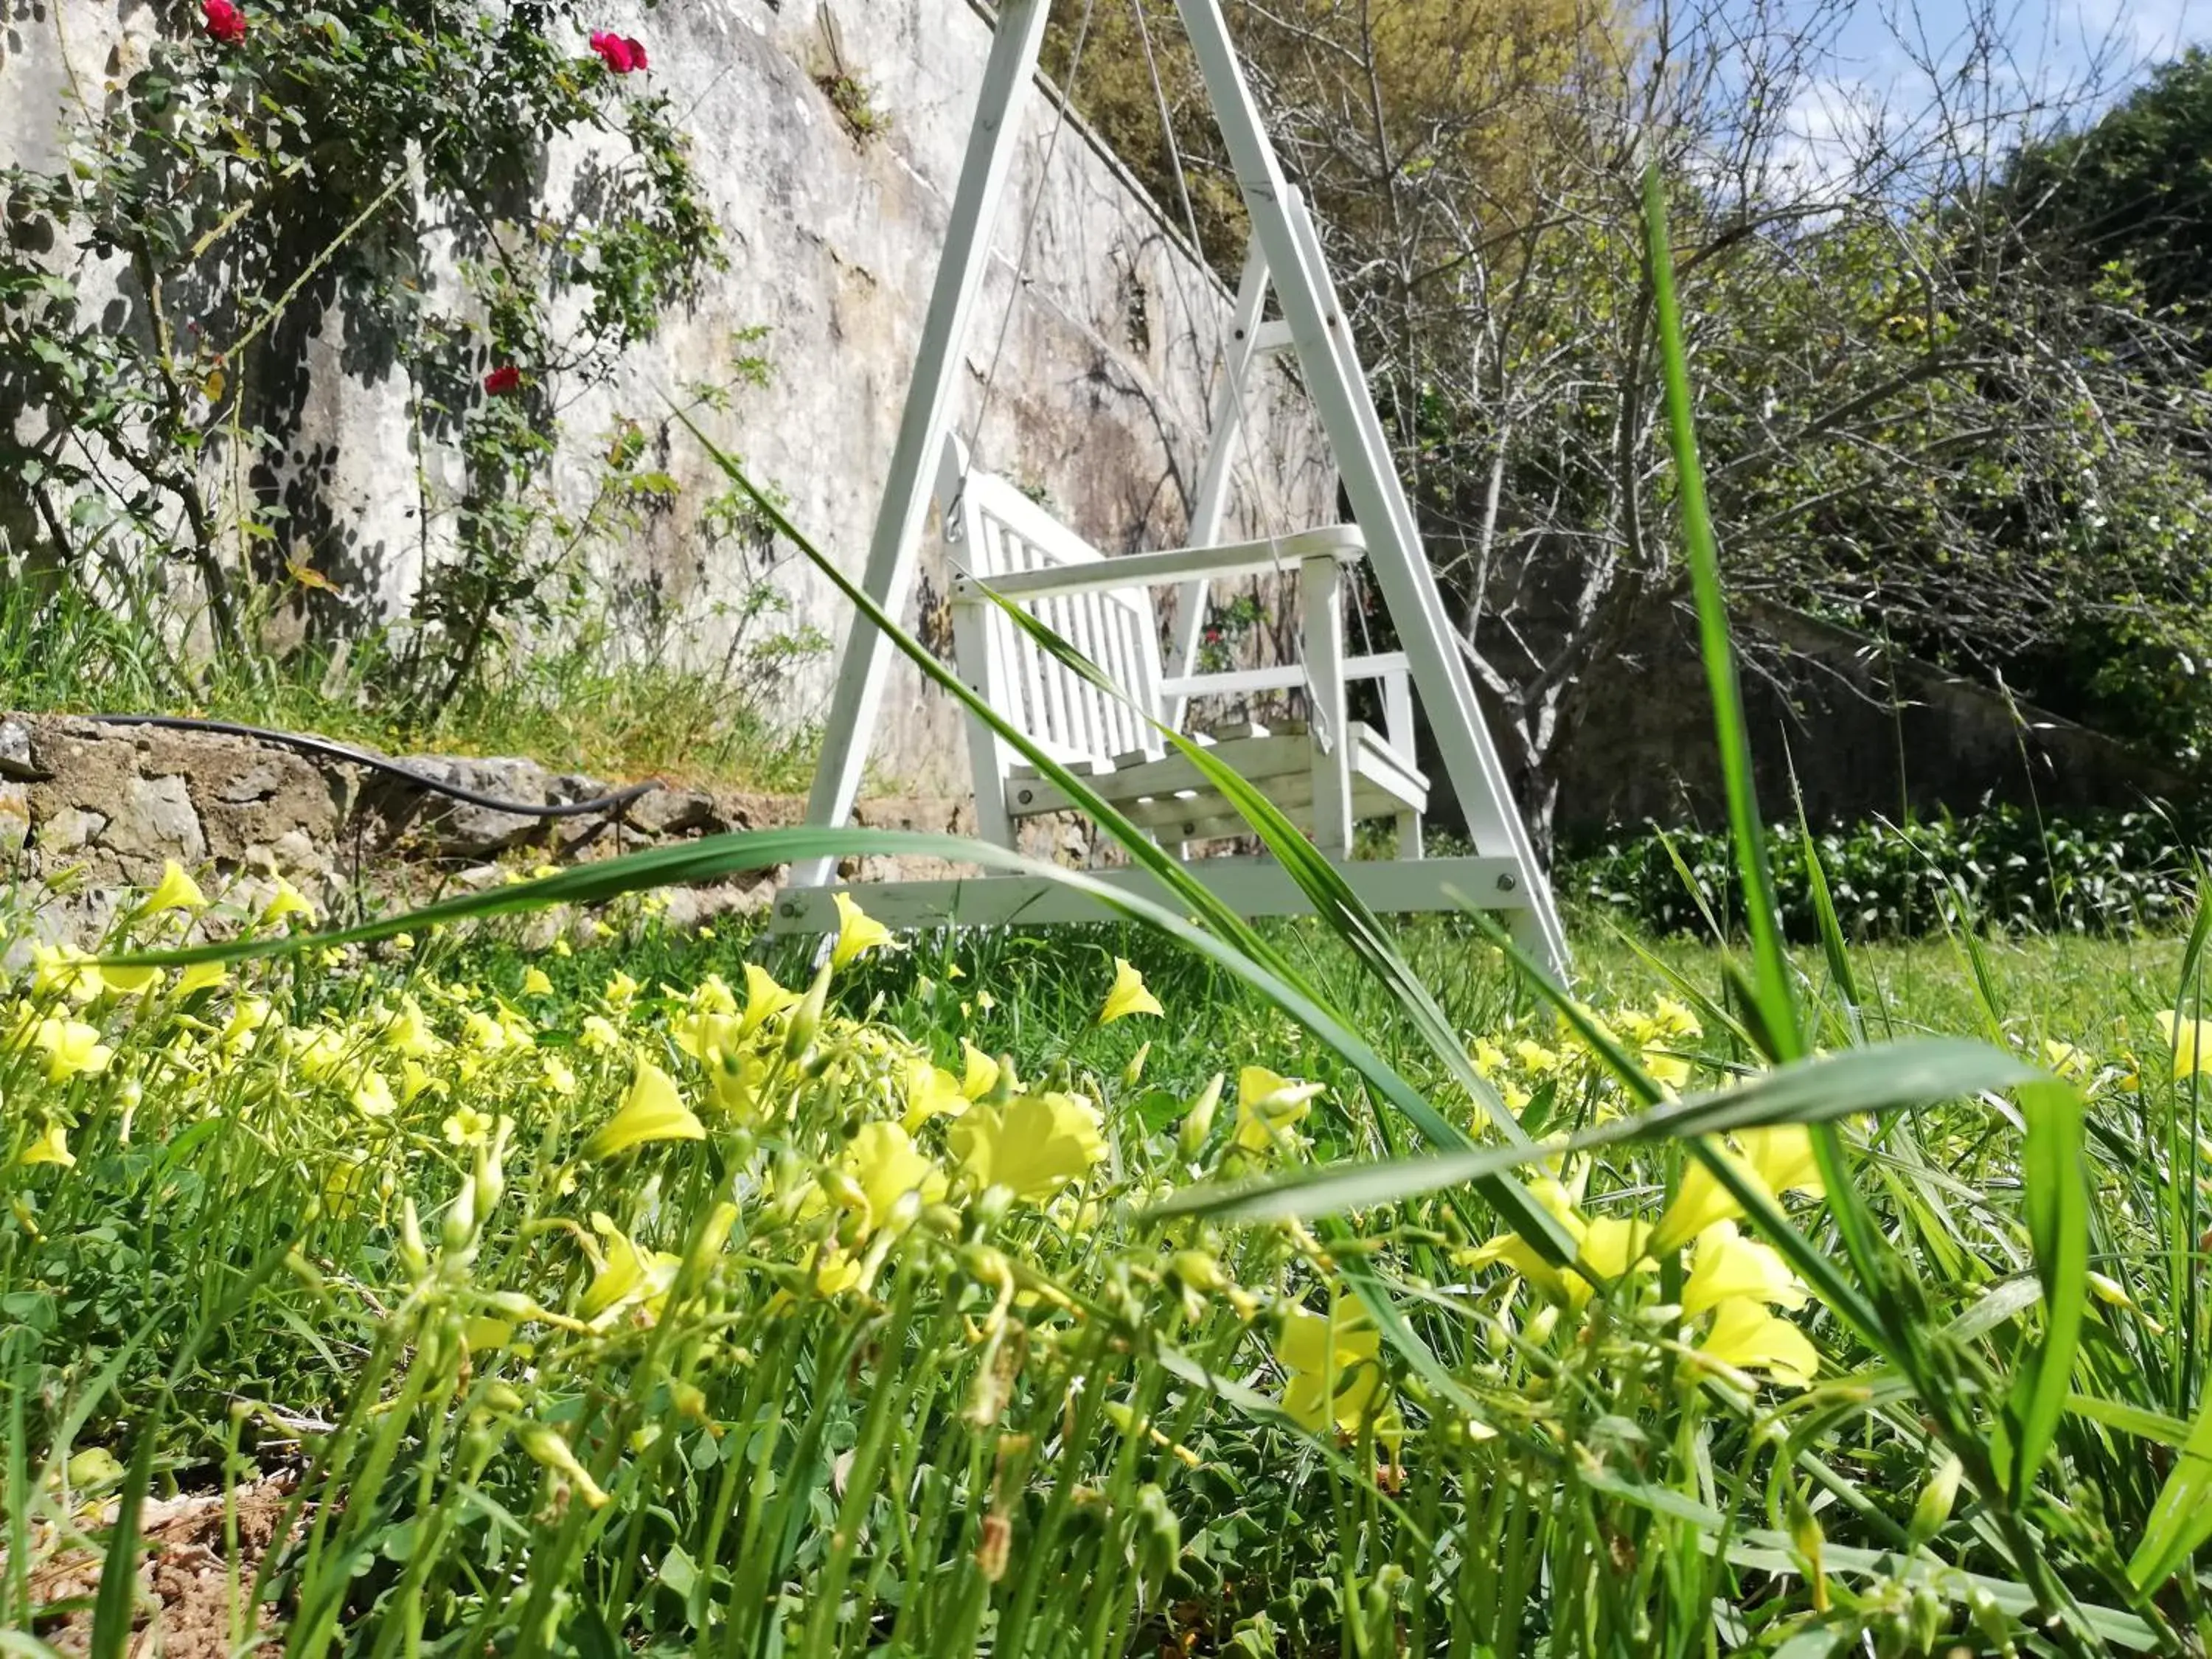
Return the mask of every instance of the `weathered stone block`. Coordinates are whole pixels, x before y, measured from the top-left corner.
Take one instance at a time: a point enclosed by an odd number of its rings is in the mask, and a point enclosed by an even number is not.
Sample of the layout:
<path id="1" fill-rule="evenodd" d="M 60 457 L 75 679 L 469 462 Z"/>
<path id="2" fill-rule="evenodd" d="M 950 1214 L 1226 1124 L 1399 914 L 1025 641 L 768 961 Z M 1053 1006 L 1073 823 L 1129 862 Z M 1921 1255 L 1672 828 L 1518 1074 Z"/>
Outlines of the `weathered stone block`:
<path id="1" fill-rule="evenodd" d="M 153 865 L 155 874 L 162 860 L 173 859 L 188 866 L 198 865 L 207 857 L 207 842 L 185 777 L 179 773 L 153 777 L 135 777 L 131 779 L 100 839 L 120 859 Z M 147 871 L 126 868 L 125 873 L 143 878 Z"/>
<path id="2" fill-rule="evenodd" d="M 21 781 L 0 781 L 0 861 L 11 864 L 21 854 L 32 832 L 27 788 Z"/>
<path id="3" fill-rule="evenodd" d="M 625 809 L 625 817 L 639 830 L 650 836 L 666 837 L 691 834 L 717 833 L 729 827 L 712 796 L 701 792 L 660 789 L 637 799 Z"/>
<path id="4" fill-rule="evenodd" d="M 40 780 L 46 776 L 35 760 L 31 729 L 23 720 L 0 719 L 0 777 L 20 781 Z"/>
<path id="5" fill-rule="evenodd" d="M 107 815 L 83 807 L 68 806 L 60 809 L 35 825 L 39 851 L 51 860 L 53 856 L 81 854 L 100 842 L 110 822 Z M 47 874 L 56 873 L 50 861 Z"/>

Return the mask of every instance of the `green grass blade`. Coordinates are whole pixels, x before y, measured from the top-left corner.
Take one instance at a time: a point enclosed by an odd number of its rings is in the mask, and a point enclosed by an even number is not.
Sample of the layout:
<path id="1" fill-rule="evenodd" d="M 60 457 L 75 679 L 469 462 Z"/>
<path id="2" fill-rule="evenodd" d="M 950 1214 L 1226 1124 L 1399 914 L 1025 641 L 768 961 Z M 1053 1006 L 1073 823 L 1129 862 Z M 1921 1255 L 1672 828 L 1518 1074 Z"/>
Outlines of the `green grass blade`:
<path id="1" fill-rule="evenodd" d="M 1682 524 L 1685 556 L 1695 598 L 1699 629 L 1753 950 L 1755 992 L 1776 1060 L 1796 1060 L 1804 1051 L 1754 787 L 1749 742 L 1719 574 L 1717 546 L 1706 501 L 1695 431 L 1686 349 L 1674 283 L 1662 183 L 1656 161 L 1646 167 L 1644 181 L 1646 247 L 1663 374 L 1664 397 Z"/>
<path id="2" fill-rule="evenodd" d="M 1158 720 L 1086 657 L 1042 622 L 994 593 L 991 596 L 1009 620 L 1036 645 L 1091 685 L 1127 704 L 1200 772 L 1245 820 L 1314 906 L 1316 912 L 1391 994 L 1431 1049 L 1509 1142 L 1525 1143 L 1527 1136 L 1495 1089 L 1473 1067 L 1463 1042 L 1429 990 L 1395 948 L 1381 922 L 1333 865 L 1267 795 L 1213 752 Z M 1434 1145 L 1472 1145 L 1472 1139 L 1441 1118 L 1442 1134 L 1423 1128 Z M 1523 957 L 1516 965 L 1533 981 L 1550 982 L 1541 966 Z"/>
<path id="3" fill-rule="evenodd" d="M 2154 1590 L 2181 1569 L 2208 1540 L 2212 1540 L 2212 1401 L 2204 1403 L 2155 1502 L 2137 1547 L 2128 1564 L 2129 1580 L 2141 1591 Z"/>
<path id="4" fill-rule="evenodd" d="M 2178 1449 L 2186 1446 L 2193 1429 L 2188 1422 L 2151 1409 L 2077 1393 L 2069 1395 L 2065 1409 L 2073 1414 L 2163 1446 Z"/>
<path id="5" fill-rule="evenodd" d="M 1808 885 L 1814 911 L 1823 952 L 1832 982 L 1845 1002 L 1845 1022 L 1853 1042 L 1863 1042 L 1866 1036 L 1861 1013 L 1862 998 L 1826 872 L 1804 807 L 1802 796 L 1793 771 L 1791 784 L 1797 811 L 1798 830 Z"/>
<path id="6" fill-rule="evenodd" d="M 2075 1088 L 2053 1079 L 2025 1085 L 2017 1093 L 2027 1124 L 2022 1167 L 2027 1213 L 2045 1312 L 2045 1331 L 2031 1360 L 2016 1376 L 2013 1395 L 2016 1440 L 2011 1485 L 2015 1502 L 2024 1497 L 2054 1443 L 2066 1406 L 2087 1300 L 2090 1194 L 2084 1163 L 2083 1101 Z"/>
<path id="7" fill-rule="evenodd" d="M 1148 1213 L 1163 1218 L 1197 1215 L 1243 1222 L 1307 1218 L 1395 1201 L 1559 1155 L 1590 1152 L 1628 1142 L 1692 1139 L 1738 1129 L 1786 1123 L 1814 1124 L 2048 1079 L 2021 1058 L 1975 1041 L 1933 1038 L 1877 1044 L 1790 1064 L 1734 1086 L 1656 1104 L 1641 1112 L 1599 1124 L 1572 1136 L 1528 1146 L 1498 1147 L 1285 1173 L 1244 1184 L 1191 1188 L 1153 1206 Z"/>
<path id="8" fill-rule="evenodd" d="M 117 1512 L 107 1545 L 95 1598 L 88 1659 L 121 1659 L 130 1641 L 138 1581 L 139 1522 L 159 1441 L 160 1413 L 158 1397 L 138 1424 L 131 1461 L 117 1498 Z"/>

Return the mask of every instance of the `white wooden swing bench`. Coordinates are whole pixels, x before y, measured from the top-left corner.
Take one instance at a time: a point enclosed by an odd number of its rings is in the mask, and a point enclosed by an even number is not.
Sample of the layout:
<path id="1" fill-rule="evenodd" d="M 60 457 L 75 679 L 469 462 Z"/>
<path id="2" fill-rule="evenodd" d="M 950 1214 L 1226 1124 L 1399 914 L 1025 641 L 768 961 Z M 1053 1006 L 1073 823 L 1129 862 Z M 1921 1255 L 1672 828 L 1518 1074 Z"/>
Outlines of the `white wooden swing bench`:
<path id="1" fill-rule="evenodd" d="M 1401 857 L 1419 859 L 1429 785 L 1413 762 L 1413 702 L 1403 653 L 1346 656 L 1341 599 L 1345 572 L 1364 559 L 1364 539 L 1356 525 L 1329 526 L 1273 539 L 1107 557 L 1001 477 L 969 471 L 963 444 L 948 436 L 937 490 L 951 554 L 964 568 L 951 588 L 956 670 L 989 706 L 1158 842 L 1191 845 L 1250 833 L 1243 817 L 1161 733 L 1160 724 L 1177 731 L 1199 699 L 1303 690 L 1305 719 L 1188 732 L 1258 788 L 1325 853 L 1348 858 L 1356 821 L 1388 817 L 1396 821 Z M 1276 573 L 1296 576 L 1301 665 L 1171 677 L 1163 672 L 1154 588 Z M 1076 803 L 978 720 L 969 733 L 979 835 L 1009 846 L 1019 820 L 1078 810 Z M 1103 689 L 1044 650 L 1006 615 L 1001 601 L 1019 606 L 1101 669 L 1120 694 Z M 1364 679 L 1381 682 L 1388 734 L 1346 717 L 1346 685 Z"/>

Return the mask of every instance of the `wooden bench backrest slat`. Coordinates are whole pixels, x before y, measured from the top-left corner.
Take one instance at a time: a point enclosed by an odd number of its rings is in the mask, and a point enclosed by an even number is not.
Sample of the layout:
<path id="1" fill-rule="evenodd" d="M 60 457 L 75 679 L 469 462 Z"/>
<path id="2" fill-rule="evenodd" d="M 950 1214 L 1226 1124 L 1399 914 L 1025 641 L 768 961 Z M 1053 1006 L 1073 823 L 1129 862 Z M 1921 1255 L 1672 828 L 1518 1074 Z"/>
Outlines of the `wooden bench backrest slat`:
<path id="1" fill-rule="evenodd" d="M 1057 760 L 1103 765 L 1132 751 L 1158 757 L 1165 747 L 1146 717 L 1158 715 L 1162 671 L 1158 623 L 1148 592 L 1141 589 L 1042 597 L 1021 605 L 1096 665 L 1138 706 L 1099 689 L 1036 645 L 994 605 L 980 634 L 994 659 L 984 667 L 981 686 L 1003 714 Z M 961 532 L 950 550 L 956 567 L 987 584 L 994 576 L 1097 562 L 1104 556 L 1006 480 L 983 472 L 968 472 L 962 481 L 957 507 Z"/>

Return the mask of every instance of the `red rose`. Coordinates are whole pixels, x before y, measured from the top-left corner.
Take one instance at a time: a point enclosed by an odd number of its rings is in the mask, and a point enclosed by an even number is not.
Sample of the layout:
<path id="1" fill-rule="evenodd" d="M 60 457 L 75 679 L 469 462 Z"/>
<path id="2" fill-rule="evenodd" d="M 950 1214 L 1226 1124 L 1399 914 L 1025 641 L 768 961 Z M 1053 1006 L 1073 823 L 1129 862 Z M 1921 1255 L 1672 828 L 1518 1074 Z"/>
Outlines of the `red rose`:
<path id="1" fill-rule="evenodd" d="M 248 27 L 246 15 L 234 0 L 204 0 L 203 15 L 205 30 L 212 39 L 227 45 L 235 45 L 245 40 Z"/>
<path id="2" fill-rule="evenodd" d="M 510 394 L 519 390 L 520 384 L 520 374 L 518 368 L 511 364 L 498 366 L 485 375 L 483 380 L 483 390 L 489 394 L 497 396 Z"/>
<path id="3" fill-rule="evenodd" d="M 636 40 L 603 31 L 594 31 L 590 37 L 590 46 L 611 74 L 623 75 L 647 68 L 646 51 Z"/>

